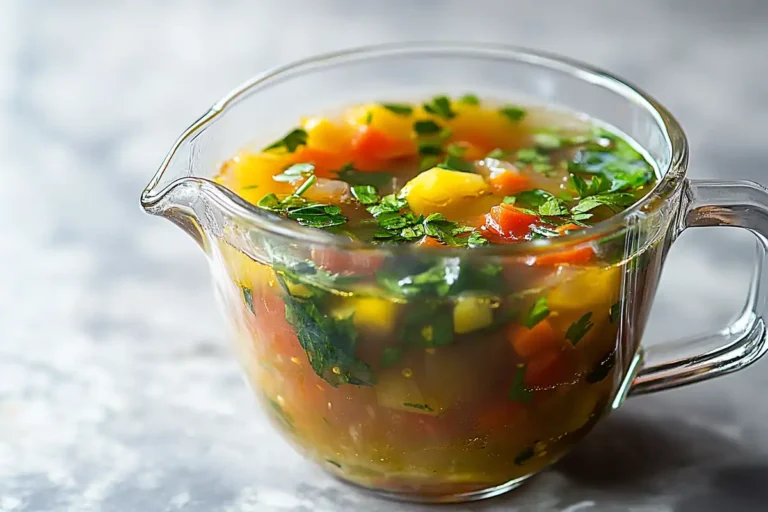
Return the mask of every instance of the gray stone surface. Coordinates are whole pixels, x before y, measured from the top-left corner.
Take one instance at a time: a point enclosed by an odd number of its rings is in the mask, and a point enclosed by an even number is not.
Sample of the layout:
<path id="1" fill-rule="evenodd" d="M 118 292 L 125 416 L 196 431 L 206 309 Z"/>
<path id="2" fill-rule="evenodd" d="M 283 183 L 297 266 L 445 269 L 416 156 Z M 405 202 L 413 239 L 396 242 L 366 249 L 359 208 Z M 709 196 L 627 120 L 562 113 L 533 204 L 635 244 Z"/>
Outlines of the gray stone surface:
<path id="1" fill-rule="evenodd" d="M 179 230 L 138 210 L 138 194 L 178 133 L 211 102 L 251 74 L 301 56 L 364 43 L 434 38 L 506 42 L 557 52 L 608 68 L 649 90 L 679 116 L 693 144 L 692 175 L 699 177 L 748 178 L 768 183 L 768 3 L 760 1 L 527 2 L 495 1 L 324 1 L 166 0 L 161 2 L 0 0 L 0 218 L 3 222 L 0 250 L 0 511 L 236 511 L 433 510 L 416 506 L 401 506 L 362 495 L 303 462 L 265 423 L 230 356 L 211 294 L 204 258 Z M 768 383 L 765 361 L 741 373 L 688 388 L 632 400 L 595 430 L 571 456 L 520 490 L 502 498 L 444 510 L 637 511 L 764 510 L 768 495 L 768 408 L 763 391 Z M 649 342 L 722 324 L 738 309 L 751 264 L 749 235 L 725 230 L 702 230 L 683 236 L 671 256 L 648 336 Z"/>

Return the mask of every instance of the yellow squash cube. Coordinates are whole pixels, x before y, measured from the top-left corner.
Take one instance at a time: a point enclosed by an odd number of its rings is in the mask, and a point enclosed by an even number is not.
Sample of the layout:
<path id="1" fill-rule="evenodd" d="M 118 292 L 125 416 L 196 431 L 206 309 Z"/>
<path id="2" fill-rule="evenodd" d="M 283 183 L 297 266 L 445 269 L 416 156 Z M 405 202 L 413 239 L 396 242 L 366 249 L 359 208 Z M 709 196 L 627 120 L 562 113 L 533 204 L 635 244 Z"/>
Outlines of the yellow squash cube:
<path id="1" fill-rule="evenodd" d="M 421 173 L 406 184 L 402 191 L 412 211 L 418 215 L 428 215 L 432 213 L 442 213 L 447 219 L 458 218 L 486 213 L 500 200 L 489 196 L 490 188 L 483 178 L 477 174 L 448 170 L 436 167 Z"/>

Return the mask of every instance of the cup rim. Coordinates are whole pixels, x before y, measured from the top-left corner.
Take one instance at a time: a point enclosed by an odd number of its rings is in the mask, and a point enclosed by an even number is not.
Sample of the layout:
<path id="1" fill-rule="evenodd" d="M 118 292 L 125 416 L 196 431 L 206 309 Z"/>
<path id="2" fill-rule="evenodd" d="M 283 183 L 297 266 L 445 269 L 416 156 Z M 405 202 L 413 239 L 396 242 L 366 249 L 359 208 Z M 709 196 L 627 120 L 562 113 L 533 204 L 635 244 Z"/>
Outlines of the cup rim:
<path id="1" fill-rule="evenodd" d="M 474 255 L 516 256 L 562 250 L 609 236 L 629 224 L 630 219 L 665 202 L 681 184 L 687 170 L 688 142 L 682 127 L 668 110 L 643 90 L 600 68 L 563 56 L 512 45 L 450 41 L 425 41 L 360 46 L 301 59 L 282 66 L 274 67 L 245 81 L 219 100 L 178 138 L 153 177 L 141 194 L 141 206 L 151 212 L 176 186 L 195 184 L 218 206 L 237 218 L 245 218 L 262 231 L 282 238 L 289 242 L 309 243 L 342 250 L 397 252 L 439 252 L 443 256 Z M 440 247 L 423 247 L 412 244 L 400 245 L 376 245 L 333 235 L 322 230 L 305 227 L 253 205 L 223 186 L 207 178 L 191 176 L 176 179 L 157 191 L 157 186 L 180 147 L 196 137 L 217 119 L 251 94 L 295 75 L 375 57 L 434 56 L 493 57 L 530 64 L 564 73 L 607 89 L 644 108 L 656 121 L 671 152 L 669 162 L 655 186 L 634 205 L 590 227 L 554 238 L 526 241 L 513 244 L 488 245 L 471 249 Z"/>

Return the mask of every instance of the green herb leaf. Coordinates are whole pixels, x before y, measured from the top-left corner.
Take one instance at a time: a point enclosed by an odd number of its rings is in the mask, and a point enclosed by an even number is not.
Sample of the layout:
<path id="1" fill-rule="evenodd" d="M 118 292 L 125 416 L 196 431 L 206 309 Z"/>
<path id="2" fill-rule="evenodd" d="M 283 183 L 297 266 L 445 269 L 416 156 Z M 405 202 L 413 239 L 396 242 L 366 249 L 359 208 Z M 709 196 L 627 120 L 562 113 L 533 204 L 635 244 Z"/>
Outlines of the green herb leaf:
<path id="1" fill-rule="evenodd" d="M 459 98 L 459 102 L 464 104 L 476 106 L 480 104 L 480 100 L 479 100 L 478 96 L 477 96 L 473 94 L 465 94 Z"/>
<path id="2" fill-rule="evenodd" d="M 516 196 L 505 196 L 503 199 L 502 203 L 504 204 L 515 205 L 517 201 L 517 200 Z"/>
<path id="3" fill-rule="evenodd" d="M 549 157 L 541 153 L 535 148 L 526 148 L 518 151 L 516 155 L 517 161 L 517 165 L 521 167 L 527 164 L 545 164 L 549 165 L 550 160 Z"/>
<path id="4" fill-rule="evenodd" d="M 264 196 L 257 204 L 258 207 L 274 212 L 279 211 L 281 200 L 273 193 Z"/>
<path id="5" fill-rule="evenodd" d="M 354 170 L 353 165 L 350 163 L 341 168 L 340 170 L 336 171 L 337 179 L 344 181 L 350 185 L 354 186 L 361 185 L 370 185 L 380 189 L 390 184 L 393 178 L 392 174 L 384 172 L 362 172 Z"/>
<path id="6" fill-rule="evenodd" d="M 486 155 L 486 158 L 489 158 L 499 160 L 507 160 L 511 157 L 511 153 L 500 148 L 496 148 Z"/>
<path id="7" fill-rule="evenodd" d="M 408 116 L 412 114 L 413 110 L 412 106 L 405 104 L 394 104 L 389 103 L 385 104 L 381 104 L 382 107 L 398 115 Z"/>
<path id="8" fill-rule="evenodd" d="M 361 204 L 366 205 L 371 205 L 379 202 L 379 196 L 377 192 L 376 188 L 370 185 L 360 185 L 351 187 L 351 193 Z"/>
<path id="9" fill-rule="evenodd" d="M 269 151 L 275 149 L 283 148 L 289 153 L 293 153 L 301 146 L 306 145 L 308 134 L 304 129 L 298 128 L 286 134 L 283 138 L 264 148 L 263 151 Z"/>
<path id="10" fill-rule="evenodd" d="M 294 329 L 300 344 L 306 353 L 308 361 L 316 374 L 334 387 L 344 384 L 363 385 L 374 385 L 375 376 L 368 365 L 355 357 L 355 347 L 357 336 L 352 316 L 344 319 L 336 319 L 321 311 L 319 305 L 326 301 L 322 297 L 318 300 L 313 297 L 309 299 L 291 296 L 283 278 L 278 278 L 285 292 L 285 319 Z"/>
<path id="11" fill-rule="evenodd" d="M 443 153 L 442 143 L 431 141 L 420 141 L 418 145 L 418 150 L 419 154 L 423 156 L 427 155 L 438 156 Z"/>
<path id="12" fill-rule="evenodd" d="M 574 214 L 585 213 L 600 206 L 606 206 L 615 211 L 619 207 L 629 206 L 635 202 L 635 196 L 629 193 L 609 193 L 586 197 L 570 210 Z"/>
<path id="13" fill-rule="evenodd" d="M 536 209 L 552 199 L 556 199 L 554 195 L 542 189 L 531 190 L 522 192 L 514 196 L 517 202 Z M 516 203 L 508 203 L 512 205 Z"/>
<path id="14" fill-rule="evenodd" d="M 308 163 L 298 163 L 292 165 L 287 168 L 280 174 L 273 176 L 273 180 L 280 182 L 294 182 L 299 180 L 314 173 L 315 165 Z"/>
<path id="15" fill-rule="evenodd" d="M 539 215 L 544 216 L 556 216 L 567 215 L 569 212 L 563 201 L 555 197 L 550 197 L 544 203 L 539 206 Z"/>
<path id="16" fill-rule="evenodd" d="M 245 186 L 240 188 L 240 190 L 252 190 L 257 189 L 260 187 L 257 185 L 248 185 L 250 186 Z"/>
<path id="17" fill-rule="evenodd" d="M 368 207 L 368 212 L 377 217 L 384 213 L 397 213 L 408 205 L 407 200 L 399 198 L 393 194 L 389 194 L 381 199 L 380 203 L 376 205 Z"/>
<path id="18" fill-rule="evenodd" d="M 452 110 L 450 100 L 447 96 L 436 96 L 429 102 L 424 104 L 423 107 L 426 112 L 436 115 L 445 119 L 453 119 L 457 114 Z"/>
<path id="19" fill-rule="evenodd" d="M 380 368 L 386 368 L 394 365 L 400 361 L 403 352 L 401 348 L 397 347 L 388 347 L 384 348 L 380 362 Z"/>
<path id="20" fill-rule="evenodd" d="M 421 171 L 427 170 L 437 166 L 440 160 L 438 156 L 434 155 L 428 155 L 421 158 L 419 167 Z"/>
<path id="21" fill-rule="evenodd" d="M 255 313 L 254 309 L 253 300 L 252 290 L 247 287 L 243 286 L 241 287 L 245 303 L 251 312 L 251 313 Z"/>
<path id="22" fill-rule="evenodd" d="M 585 380 L 589 383 L 596 383 L 600 382 L 606 378 L 615 365 L 616 357 L 615 349 L 613 349 L 597 363 L 593 369 L 586 375 Z"/>
<path id="23" fill-rule="evenodd" d="M 317 203 L 312 203 L 306 206 L 286 210 L 286 216 L 290 219 L 297 221 L 300 225 L 318 228 L 324 228 L 336 226 L 346 223 L 347 219 L 341 212 L 340 207 L 333 205 L 325 205 Z"/>
<path id="24" fill-rule="evenodd" d="M 574 347 L 589 331 L 594 325 L 591 321 L 592 313 L 588 312 L 581 317 L 581 318 L 570 325 L 566 333 L 566 339 L 570 341 Z"/>
<path id="25" fill-rule="evenodd" d="M 419 135 L 430 135 L 440 133 L 441 127 L 435 122 L 431 120 L 419 120 L 413 123 L 414 131 Z"/>
<path id="26" fill-rule="evenodd" d="M 507 105 L 499 109 L 499 113 L 507 118 L 511 121 L 516 123 L 521 121 L 526 115 L 526 111 L 516 106 L 511 105 Z"/>
<path id="27" fill-rule="evenodd" d="M 338 467 L 336 468 L 342 469 L 342 465 L 337 462 L 331 459 L 326 459 L 326 462 L 332 465 Z"/>
<path id="28" fill-rule="evenodd" d="M 489 241 L 485 238 L 477 231 L 473 231 L 467 239 L 467 244 L 469 248 L 475 248 L 487 245 L 489 245 Z"/>
<path id="29" fill-rule="evenodd" d="M 459 157 L 463 157 L 467 150 L 467 147 L 456 144 L 449 144 L 446 149 L 446 153 L 450 156 Z"/>
<path id="30" fill-rule="evenodd" d="M 433 410 L 430 406 L 426 404 L 412 403 L 404 402 L 403 406 L 412 408 L 425 411 L 433 412 Z"/>
<path id="31" fill-rule="evenodd" d="M 463 159 L 460 157 L 452 155 L 448 155 L 442 163 L 437 166 L 439 167 L 448 170 L 463 172 L 474 172 L 475 168 L 473 163 Z"/>
<path id="32" fill-rule="evenodd" d="M 533 135 L 533 139 L 534 143 L 538 148 L 546 150 L 551 150 L 559 148 L 563 145 L 561 138 L 553 133 L 541 132 Z"/>
<path id="33" fill-rule="evenodd" d="M 621 309 L 622 303 L 620 299 L 619 301 L 615 303 L 610 307 L 609 312 L 609 319 L 611 323 L 615 323 L 619 318 L 621 313 Z"/>
<path id="34" fill-rule="evenodd" d="M 560 233 L 557 231 L 543 226 L 535 225 L 530 225 L 531 235 L 531 239 L 554 238 L 560 236 Z"/>
<path id="35" fill-rule="evenodd" d="M 296 190 L 293 194 L 294 196 L 299 197 L 303 195 L 316 181 L 316 176 L 312 173 Z"/>
<path id="36" fill-rule="evenodd" d="M 373 112 L 369 110 L 366 115 L 364 122 L 366 125 L 370 125 L 373 119 Z"/>
<path id="37" fill-rule="evenodd" d="M 511 401 L 526 404 L 530 402 L 532 398 L 532 392 L 525 387 L 525 376 L 527 368 L 526 364 L 518 364 L 516 367 L 511 386 L 507 396 L 508 400 Z"/>
<path id="38" fill-rule="evenodd" d="M 522 320 L 522 324 L 529 329 L 533 328 L 537 324 L 549 316 L 550 312 L 546 297 L 539 297 Z"/>

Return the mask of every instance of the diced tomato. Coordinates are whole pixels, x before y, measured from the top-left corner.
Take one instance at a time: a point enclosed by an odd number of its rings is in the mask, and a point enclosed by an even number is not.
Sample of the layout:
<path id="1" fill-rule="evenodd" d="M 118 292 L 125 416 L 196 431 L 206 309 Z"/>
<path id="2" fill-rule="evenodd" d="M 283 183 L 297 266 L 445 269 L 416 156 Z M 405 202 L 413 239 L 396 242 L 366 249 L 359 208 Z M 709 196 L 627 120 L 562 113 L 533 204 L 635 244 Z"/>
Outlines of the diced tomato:
<path id="1" fill-rule="evenodd" d="M 497 193 L 507 195 L 514 195 L 530 188 L 530 181 L 528 177 L 516 170 L 510 169 L 507 169 L 496 172 L 492 172 L 487 182 L 492 186 Z"/>
<path id="2" fill-rule="evenodd" d="M 375 170 L 380 167 L 381 163 L 392 159 L 416 155 L 416 147 L 413 141 L 394 138 L 381 131 L 369 127 L 365 127 L 359 131 L 353 140 L 352 145 L 352 156 L 356 168 L 362 170 Z"/>
<path id="3" fill-rule="evenodd" d="M 314 173 L 319 177 L 326 178 L 333 178 L 330 171 L 335 171 L 341 168 L 351 160 L 351 155 L 346 155 L 342 153 L 334 153 L 306 146 L 302 146 L 293 153 L 293 161 L 296 163 L 312 163 L 315 167 Z"/>
<path id="4" fill-rule="evenodd" d="M 525 384 L 527 388 L 547 388 L 567 383 L 575 379 L 573 372 L 573 365 L 568 349 L 551 349 L 542 352 L 531 358 L 527 363 L 525 378 Z"/>
<path id="5" fill-rule="evenodd" d="M 538 353 L 545 351 L 559 348 L 563 346 L 563 336 L 558 334 L 549 320 L 544 319 L 530 329 L 523 326 L 511 325 L 508 332 L 509 339 L 517 354 L 521 357 L 527 359 Z"/>
<path id="6" fill-rule="evenodd" d="M 502 204 L 492 208 L 489 214 L 486 215 L 486 226 L 490 229 L 507 237 L 522 238 L 529 233 L 531 225 L 536 223 L 539 218 L 538 216 L 526 213 L 520 209 L 508 204 Z"/>

